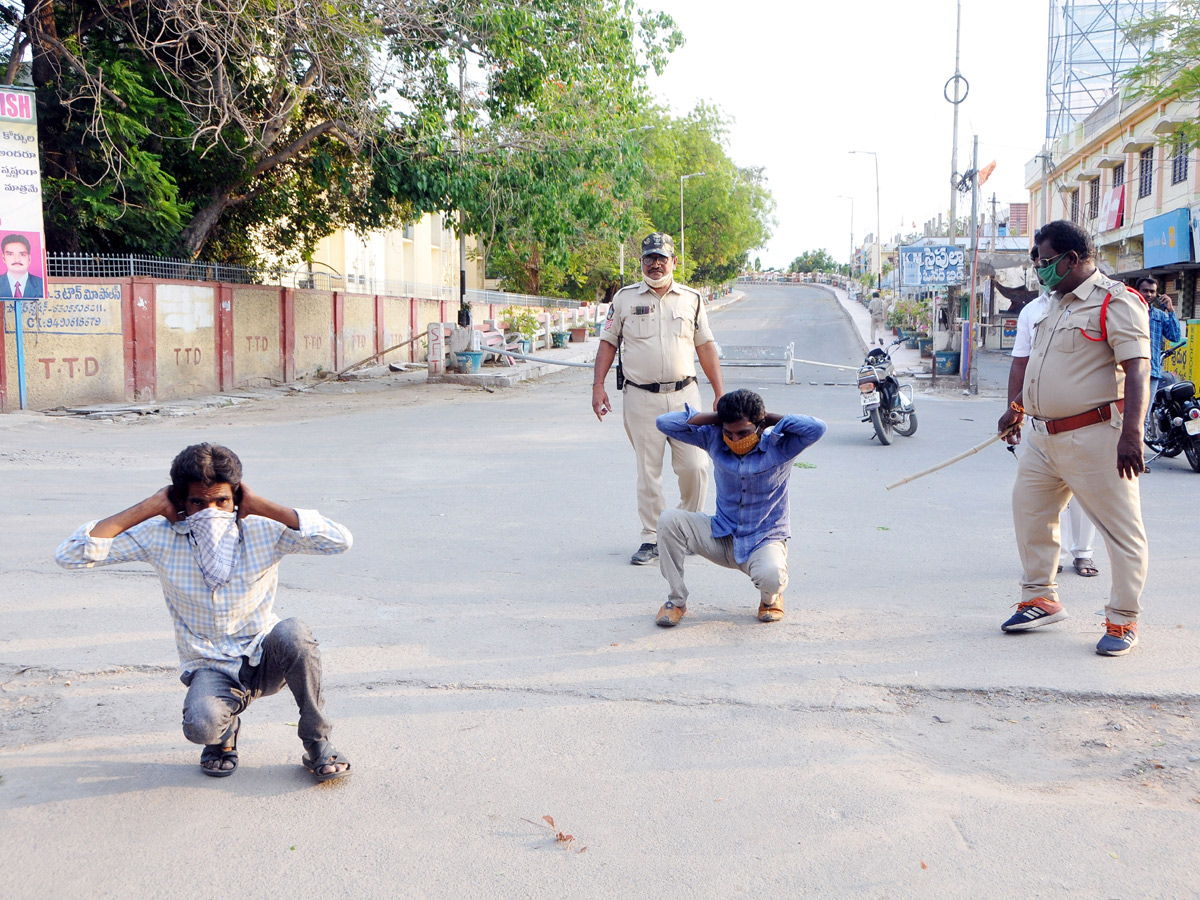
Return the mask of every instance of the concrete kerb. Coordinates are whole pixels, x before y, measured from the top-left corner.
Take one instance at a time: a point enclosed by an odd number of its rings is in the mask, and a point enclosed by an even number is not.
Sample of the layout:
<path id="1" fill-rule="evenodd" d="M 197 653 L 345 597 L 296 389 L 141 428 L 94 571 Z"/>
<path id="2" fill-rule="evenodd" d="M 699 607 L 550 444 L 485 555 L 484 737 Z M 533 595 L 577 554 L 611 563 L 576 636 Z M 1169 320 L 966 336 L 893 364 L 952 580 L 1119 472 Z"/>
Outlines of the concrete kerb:
<path id="1" fill-rule="evenodd" d="M 845 291 L 832 285 L 814 284 L 812 286 L 832 294 L 851 323 L 860 341 L 864 357 L 872 345 L 870 341 L 870 314 L 865 306 L 850 299 Z M 900 345 L 891 349 L 890 354 L 897 374 L 914 376 L 928 374 L 918 350 L 910 349 Z"/>

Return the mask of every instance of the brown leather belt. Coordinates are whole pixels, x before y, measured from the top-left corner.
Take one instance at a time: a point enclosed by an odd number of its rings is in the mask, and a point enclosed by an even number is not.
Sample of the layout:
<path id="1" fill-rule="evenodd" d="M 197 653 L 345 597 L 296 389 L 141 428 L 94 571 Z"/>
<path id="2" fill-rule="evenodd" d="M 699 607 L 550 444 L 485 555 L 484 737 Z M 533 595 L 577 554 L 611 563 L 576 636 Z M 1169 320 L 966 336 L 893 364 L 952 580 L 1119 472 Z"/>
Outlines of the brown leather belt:
<path id="1" fill-rule="evenodd" d="M 1121 398 L 1113 403 L 1072 416 L 1053 420 L 1042 420 L 1047 432 L 1053 435 L 1078 429 L 1090 425 L 1110 420 L 1112 416 L 1112 406 L 1116 406 L 1119 412 L 1124 412 L 1125 400 Z"/>

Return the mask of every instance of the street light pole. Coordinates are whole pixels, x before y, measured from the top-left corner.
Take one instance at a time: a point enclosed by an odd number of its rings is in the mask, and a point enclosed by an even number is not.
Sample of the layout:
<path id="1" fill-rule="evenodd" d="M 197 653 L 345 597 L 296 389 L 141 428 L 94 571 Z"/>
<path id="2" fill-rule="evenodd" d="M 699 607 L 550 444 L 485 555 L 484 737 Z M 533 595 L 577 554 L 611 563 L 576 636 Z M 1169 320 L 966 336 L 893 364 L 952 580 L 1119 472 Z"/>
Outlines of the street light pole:
<path id="1" fill-rule="evenodd" d="M 680 176 L 680 275 L 681 279 L 686 277 L 685 256 L 684 217 L 684 182 L 689 178 L 706 175 L 706 171 L 700 171 Z"/>
<path id="2" fill-rule="evenodd" d="M 624 286 L 625 269 L 625 235 L 622 233 L 619 248 L 619 261 L 620 281 L 622 286 Z M 627 134 L 646 131 L 653 130 L 655 126 L 651 124 L 628 129 L 622 133 L 622 137 Z M 623 146 L 618 142 L 618 165 L 623 167 Z"/>
<path id="3" fill-rule="evenodd" d="M 849 195 L 837 195 L 842 199 L 848 199 L 850 202 L 850 255 L 848 261 L 848 269 L 852 277 L 853 275 L 854 239 L 854 197 Z"/>
<path id="4" fill-rule="evenodd" d="M 877 220 L 876 243 L 877 248 L 876 257 L 876 289 L 880 290 L 882 286 L 881 277 L 882 251 L 882 241 L 880 207 L 880 189 L 878 163 L 878 157 L 876 151 L 867 151 L 851 150 L 850 154 L 859 154 L 870 155 L 874 158 L 875 168 L 876 204 Z"/>

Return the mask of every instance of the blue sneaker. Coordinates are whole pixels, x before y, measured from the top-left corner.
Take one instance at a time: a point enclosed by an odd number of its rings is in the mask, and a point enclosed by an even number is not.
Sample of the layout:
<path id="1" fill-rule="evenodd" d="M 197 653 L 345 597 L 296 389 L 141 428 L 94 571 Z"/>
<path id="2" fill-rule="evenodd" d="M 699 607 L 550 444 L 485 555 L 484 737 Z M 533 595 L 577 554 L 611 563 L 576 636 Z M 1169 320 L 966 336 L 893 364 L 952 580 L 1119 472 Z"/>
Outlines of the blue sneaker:
<path id="1" fill-rule="evenodd" d="M 1022 631 L 1049 624 L 1066 619 L 1068 616 L 1060 602 L 1040 597 L 1030 601 L 1024 601 L 1016 604 L 1017 612 L 1002 624 L 1001 629 L 1006 632 Z"/>
<path id="2" fill-rule="evenodd" d="M 1101 655 L 1112 656 L 1122 656 L 1128 654 L 1138 643 L 1137 622 L 1123 623 L 1114 623 L 1106 619 L 1106 634 L 1101 638 L 1096 647 L 1096 652 Z"/>

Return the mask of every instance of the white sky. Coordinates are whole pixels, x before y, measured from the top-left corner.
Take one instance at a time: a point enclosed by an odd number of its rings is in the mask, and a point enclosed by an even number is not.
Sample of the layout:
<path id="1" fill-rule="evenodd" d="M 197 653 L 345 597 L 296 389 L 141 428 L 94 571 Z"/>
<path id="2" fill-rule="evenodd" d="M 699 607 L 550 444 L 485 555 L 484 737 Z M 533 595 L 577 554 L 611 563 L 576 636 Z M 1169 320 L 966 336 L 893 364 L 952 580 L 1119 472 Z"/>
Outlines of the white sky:
<path id="1" fill-rule="evenodd" d="M 659 0 L 651 6 L 672 14 L 687 39 L 660 79 L 651 75 L 651 85 L 678 115 L 702 99 L 712 101 L 733 118 L 727 151 L 738 166 L 763 165 L 777 206 L 774 236 L 761 253 L 763 266 L 785 266 L 804 250 L 826 248 L 839 262 L 848 259 L 852 204 L 837 195 L 852 195 L 855 242 L 876 231 L 874 162 L 870 155 L 849 155 L 849 150 L 874 150 L 878 153 L 882 234 L 919 230 L 925 221 L 949 210 L 953 107 L 942 97 L 943 85 L 954 73 L 956 0 L 850 0 L 846 2 L 785 2 L 762 0 Z M 1045 124 L 1045 79 L 1049 4 L 1046 0 L 962 1 L 961 73 L 970 81 L 970 96 L 960 105 L 958 172 L 970 169 L 972 136 L 979 134 L 980 168 L 995 159 L 997 167 L 981 191 L 981 202 L 995 194 L 1000 205 L 1029 199 L 1023 184 L 1025 165 L 1042 147 Z M 970 194 L 959 194 L 958 215 L 970 214 Z"/>

